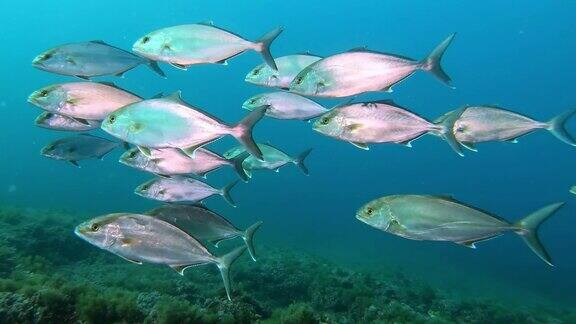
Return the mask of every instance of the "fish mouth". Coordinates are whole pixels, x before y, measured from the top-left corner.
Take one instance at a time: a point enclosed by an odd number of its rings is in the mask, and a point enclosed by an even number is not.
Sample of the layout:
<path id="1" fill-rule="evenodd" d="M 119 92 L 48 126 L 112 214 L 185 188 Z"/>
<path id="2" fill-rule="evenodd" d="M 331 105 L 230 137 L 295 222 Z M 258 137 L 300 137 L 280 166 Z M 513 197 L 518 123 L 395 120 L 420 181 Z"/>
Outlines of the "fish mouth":
<path id="1" fill-rule="evenodd" d="M 32 61 L 32 65 L 35 66 L 42 66 L 44 57 L 43 55 L 38 55 L 40 56 L 36 56 Z"/>

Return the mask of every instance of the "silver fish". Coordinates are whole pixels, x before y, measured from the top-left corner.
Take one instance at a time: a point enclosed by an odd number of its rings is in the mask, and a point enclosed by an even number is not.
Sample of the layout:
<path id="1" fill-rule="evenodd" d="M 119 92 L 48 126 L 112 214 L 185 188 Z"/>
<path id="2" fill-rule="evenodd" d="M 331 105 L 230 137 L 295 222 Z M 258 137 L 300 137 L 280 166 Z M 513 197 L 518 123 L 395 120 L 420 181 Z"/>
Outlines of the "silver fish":
<path id="1" fill-rule="evenodd" d="M 173 177 L 171 178 L 156 178 L 144 183 L 136 188 L 134 192 L 138 195 L 150 199 L 166 202 L 184 202 L 191 203 L 200 202 L 204 199 L 214 195 L 221 195 L 231 206 L 236 207 L 235 203 L 230 195 L 230 190 L 235 186 L 238 181 L 233 182 L 221 189 L 217 189 L 199 180 L 186 177 Z"/>
<path id="2" fill-rule="evenodd" d="M 321 59 L 323 57 L 307 54 L 295 54 L 276 58 L 275 61 L 277 66 L 277 70 L 273 69 L 269 66 L 265 64 L 261 64 L 254 68 L 246 75 L 245 80 L 246 82 L 261 86 L 274 87 L 285 89 L 288 89 L 292 81 L 298 73 L 311 64 Z"/>
<path id="3" fill-rule="evenodd" d="M 252 259 L 256 261 L 253 243 L 253 237 L 256 230 L 261 226 L 263 222 L 259 221 L 243 231 L 237 228 L 225 218 L 203 206 L 197 205 L 186 205 L 171 204 L 162 206 L 146 212 L 146 214 L 162 220 L 174 225 L 181 229 L 193 237 L 201 241 L 209 241 L 217 247 L 220 242 L 238 237 L 243 239 Z"/>
<path id="4" fill-rule="evenodd" d="M 401 144 L 411 147 L 411 142 L 428 133 L 436 134 L 444 138 L 456 153 L 463 155 L 460 145 L 455 138 L 452 131 L 454 122 L 458 119 L 458 112 L 438 124 L 434 124 L 388 100 L 372 102 L 356 103 L 336 108 L 321 116 L 313 125 L 313 129 L 327 136 L 342 140 L 347 141 L 360 148 L 368 150 L 368 143 L 384 143 L 388 142 Z"/>
<path id="5" fill-rule="evenodd" d="M 205 178 L 207 173 L 211 172 L 224 166 L 229 166 L 235 169 L 235 170 L 242 179 L 247 179 L 242 166 L 242 161 L 230 160 L 226 159 L 207 149 L 201 148 L 197 149 L 193 158 L 174 148 L 150 149 L 150 156 L 145 156 L 138 148 L 134 148 L 127 151 L 120 157 L 119 162 L 128 166 L 162 176 L 184 175 L 191 174 L 197 175 Z"/>
<path id="6" fill-rule="evenodd" d="M 54 159 L 67 161 L 78 167 L 77 161 L 89 159 L 101 159 L 108 153 L 119 146 L 121 144 L 102 138 L 87 134 L 82 134 L 63 138 L 56 140 L 42 148 L 41 153 L 44 156 Z"/>
<path id="7" fill-rule="evenodd" d="M 476 106 L 466 107 L 454 124 L 453 132 L 457 140 L 464 146 L 471 150 L 476 151 L 474 144 L 476 143 L 492 141 L 506 141 L 516 143 L 518 138 L 539 129 L 545 129 L 561 141 L 570 145 L 576 146 L 576 142 L 570 134 L 566 131 L 565 124 L 569 118 L 573 116 L 576 110 L 571 110 L 560 115 L 547 122 L 540 122 L 520 114 L 498 107 L 497 106 Z M 441 121 L 445 118 L 451 116 L 453 112 L 449 112 L 436 121 Z"/>
<path id="8" fill-rule="evenodd" d="M 141 64 L 145 64 L 162 77 L 166 76 L 155 62 L 110 45 L 102 41 L 95 41 L 73 43 L 61 45 L 46 51 L 34 58 L 32 65 L 39 69 L 58 74 L 64 75 L 75 76 L 84 79 L 89 79 L 96 76 L 113 75 L 121 76 L 127 71 L 132 69 Z"/>
<path id="9" fill-rule="evenodd" d="M 249 41 L 233 33 L 217 27 L 210 23 L 201 23 L 175 26 L 159 29 L 148 34 L 137 40 L 133 46 L 133 52 L 153 60 L 166 62 L 180 69 L 187 69 L 190 65 L 208 63 L 227 64 L 227 60 L 249 50 L 253 50 L 260 53 L 267 64 L 276 70 L 276 64 L 270 52 L 270 45 L 283 30 L 283 28 L 274 29 L 255 42 Z"/>
<path id="10" fill-rule="evenodd" d="M 40 127 L 49 129 L 53 130 L 66 131 L 87 131 L 99 128 L 100 126 L 100 121 L 92 120 L 85 120 L 85 122 L 81 122 L 76 119 L 69 117 L 49 112 L 44 112 L 35 119 L 35 125 Z"/>
<path id="11" fill-rule="evenodd" d="M 295 164 L 306 176 L 309 172 L 304 162 L 307 157 L 312 150 L 313 149 L 307 149 L 296 157 L 292 157 L 280 150 L 270 145 L 264 144 L 257 144 L 263 153 L 264 161 L 256 159 L 252 156 L 248 156 L 243 160 L 242 165 L 243 168 L 248 177 L 251 178 L 253 170 L 259 170 L 264 169 L 277 171 L 283 166 L 289 163 Z"/>
<path id="12" fill-rule="evenodd" d="M 242 107 L 245 109 L 252 110 L 262 106 L 267 106 L 266 115 L 273 118 L 282 119 L 308 120 L 319 116 L 327 112 L 329 110 L 314 101 L 299 95 L 287 92 L 274 92 L 270 93 L 265 93 L 254 96 L 248 99 L 244 102 Z"/>
<path id="13" fill-rule="evenodd" d="M 138 146 L 149 156 L 148 148 L 164 148 L 169 147 L 182 149 L 188 155 L 193 157 L 196 149 L 217 140 L 226 135 L 230 135 L 236 138 L 242 145 L 246 146 L 247 150 L 258 158 L 263 157 L 252 137 L 252 130 L 254 126 L 263 116 L 267 107 L 261 107 L 252 112 L 235 126 L 229 126 L 217 118 L 187 104 L 181 99 L 180 91 L 168 97 L 146 100 L 123 107 L 112 113 L 103 121 L 101 128 L 110 134 L 125 141 Z"/>
<path id="14" fill-rule="evenodd" d="M 513 232 L 519 235 L 530 248 L 547 264 L 552 265 L 551 258 L 539 240 L 537 233 L 539 226 L 559 209 L 564 203 L 557 203 L 549 205 L 516 222 L 512 223 L 474 207 L 466 205 L 449 197 L 418 195 L 394 195 L 380 198 L 372 201 L 363 206 L 356 214 L 357 219 L 371 226 L 383 231 L 406 238 L 415 240 L 448 241 L 472 248 L 479 242 L 497 237 L 506 232 Z"/>
<path id="15" fill-rule="evenodd" d="M 361 49 L 357 49 L 347 52 L 330 56 L 313 63 L 301 71 L 290 84 L 290 91 L 304 95 L 327 97 L 345 97 L 371 91 L 390 91 L 393 86 L 419 70 L 428 71 L 445 83 L 450 85 L 451 78 L 442 70 L 440 63 L 443 55 L 456 34 L 452 34 L 437 47 L 428 57 L 421 61 L 414 60 L 406 57 Z"/>
<path id="16" fill-rule="evenodd" d="M 199 265 L 210 264 L 215 264 L 220 271 L 228 299 L 231 299 L 230 270 L 232 263 L 242 255 L 246 247 L 242 246 L 220 257 L 216 257 L 211 253 L 197 240 L 172 224 L 147 215 L 123 213 L 116 213 L 98 217 L 78 225 L 75 229 L 75 234 L 82 239 L 99 248 L 110 252 L 128 261 L 138 264 L 147 263 L 167 265 L 182 275 L 187 268 Z"/>
<path id="17" fill-rule="evenodd" d="M 141 101 L 143 99 L 123 89 L 118 88 L 114 84 L 105 82 L 70 82 L 72 83 L 57 84 L 44 87 L 32 93 L 28 98 L 28 102 L 44 110 L 54 113 L 74 118 L 81 122 L 84 120 L 104 120 L 109 114 L 118 109 L 129 104 Z"/>

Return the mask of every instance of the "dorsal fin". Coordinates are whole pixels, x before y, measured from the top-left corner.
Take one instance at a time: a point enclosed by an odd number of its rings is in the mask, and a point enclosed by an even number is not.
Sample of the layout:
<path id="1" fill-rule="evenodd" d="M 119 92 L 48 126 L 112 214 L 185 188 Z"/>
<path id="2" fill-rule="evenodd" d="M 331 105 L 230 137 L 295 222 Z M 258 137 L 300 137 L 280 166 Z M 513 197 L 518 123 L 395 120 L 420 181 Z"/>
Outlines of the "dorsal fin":
<path id="1" fill-rule="evenodd" d="M 317 55 L 313 53 L 312 53 L 309 51 L 304 51 L 306 52 L 302 52 L 294 54 L 295 55 L 302 55 L 315 57 L 320 58 L 324 57 L 323 56 Z"/>
<path id="2" fill-rule="evenodd" d="M 365 52 L 369 51 L 367 47 L 368 46 L 360 46 L 362 47 L 358 47 L 347 50 L 346 52 Z"/>
<path id="3" fill-rule="evenodd" d="M 89 42 L 93 43 L 100 44 L 109 46 L 111 46 L 102 40 L 93 40 Z"/>
<path id="4" fill-rule="evenodd" d="M 164 99 L 177 103 L 183 105 L 187 106 L 187 103 L 183 101 L 181 94 L 181 90 L 177 90 L 177 91 L 169 95 L 164 97 Z"/>
<path id="5" fill-rule="evenodd" d="M 208 21 L 199 22 L 196 24 L 202 25 L 214 27 L 214 22 L 212 20 L 208 20 Z"/>
<path id="6" fill-rule="evenodd" d="M 109 86 L 117 88 L 116 84 L 112 82 L 108 81 L 99 81 L 98 83 Z"/>

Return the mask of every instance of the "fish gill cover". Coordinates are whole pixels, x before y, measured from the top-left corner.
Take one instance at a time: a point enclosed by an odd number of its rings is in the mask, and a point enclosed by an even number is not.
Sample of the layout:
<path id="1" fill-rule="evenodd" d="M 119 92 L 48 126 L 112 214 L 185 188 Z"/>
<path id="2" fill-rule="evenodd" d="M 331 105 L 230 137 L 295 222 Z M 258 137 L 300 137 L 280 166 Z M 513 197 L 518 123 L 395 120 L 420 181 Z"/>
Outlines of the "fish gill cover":
<path id="1" fill-rule="evenodd" d="M 412 4 L 389 2 L 329 3 L 199 2 L 194 13 L 173 9 L 190 6 L 182 1 L 137 6 L 103 1 L 85 6 L 39 4 L 23 18 L 25 4 L 2 4 L 0 16 L 8 24 L 2 39 L 20 50 L 5 52 L 1 104 L 6 108 L 0 176 L 6 179 L 6 190 L 0 192 L 0 244 L 0 322 L 149 322 L 168 323 L 255 322 L 306 323 L 395 322 L 478 323 L 575 322 L 576 283 L 571 279 L 576 266 L 570 247 L 574 245 L 570 178 L 576 145 L 570 125 L 574 110 L 569 86 L 575 81 L 569 67 L 576 50 L 563 36 L 576 32 L 572 23 L 575 5 L 529 2 L 520 9 L 502 3 L 462 4 L 447 0 L 445 10 L 421 0 Z M 16 110 L 26 98 L 34 109 Z M 268 19 L 252 19 L 258 12 Z"/>

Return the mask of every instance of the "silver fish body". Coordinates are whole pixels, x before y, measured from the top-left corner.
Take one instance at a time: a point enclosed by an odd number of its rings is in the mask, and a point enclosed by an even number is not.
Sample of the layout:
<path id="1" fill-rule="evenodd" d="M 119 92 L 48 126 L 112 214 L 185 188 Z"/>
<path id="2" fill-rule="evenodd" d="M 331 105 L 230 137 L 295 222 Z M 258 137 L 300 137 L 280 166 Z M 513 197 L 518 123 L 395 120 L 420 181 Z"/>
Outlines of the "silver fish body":
<path id="1" fill-rule="evenodd" d="M 77 161 L 89 159 L 100 159 L 105 155 L 120 145 L 120 143 L 115 142 L 102 138 L 87 134 L 83 134 L 62 138 L 52 142 L 41 149 L 41 155 L 54 159 L 68 161 L 77 166 Z"/>
<path id="2" fill-rule="evenodd" d="M 254 96 L 246 100 L 243 104 L 243 108 L 250 110 L 263 106 L 268 106 L 266 113 L 267 116 L 278 119 L 285 119 L 308 120 L 319 116 L 327 112 L 329 110 L 314 101 L 299 95 L 287 92 L 274 92 L 270 93 L 265 93 Z"/>
<path id="3" fill-rule="evenodd" d="M 157 178 L 149 181 L 139 186 L 135 190 L 135 194 L 151 199 L 166 202 L 183 202 L 192 203 L 199 202 L 213 195 L 221 195 L 231 206 L 236 206 L 229 194 L 230 189 L 237 183 L 235 181 L 222 189 L 217 189 L 199 180 L 186 177 L 173 177 L 171 178 Z"/>
<path id="4" fill-rule="evenodd" d="M 229 267 L 244 251 L 245 247 L 239 248 L 220 258 L 213 255 L 197 240 L 172 224 L 147 215 L 120 213 L 101 216 L 78 225 L 75 230 L 76 235 L 93 245 L 117 255 L 129 261 L 140 264 L 149 263 L 166 265 L 181 273 L 188 267 L 212 263 L 217 265 L 221 271 L 227 293 L 230 299 Z"/>
<path id="5" fill-rule="evenodd" d="M 304 162 L 311 151 L 311 149 L 306 150 L 296 157 L 292 157 L 280 150 L 268 144 L 257 144 L 263 153 L 263 160 L 259 160 L 251 156 L 246 157 L 242 162 L 242 166 L 246 173 L 251 179 L 253 170 L 260 170 L 265 169 L 278 171 L 283 166 L 289 163 L 295 164 L 306 176 L 309 172 Z"/>
<path id="6" fill-rule="evenodd" d="M 253 69 L 246 75 L 245 80 L 246 82 L 261 86 L 271 87 L 275 87 L 283 89 L 288 89 L 293 79 L 305 68 L 321 59 L 321 57 L 308 54 L 296 54 L 276 58 L 275 61 L 278 69 L 274 70 L 269 65 L 261 64 Z"/>
<path id="7" fill-rule="evenodd" d="M 442 121 L 444 124 L 434 124 L 390 101 L 372 102 L 356 103 L 333 109 L 320 117 L 313 125 L 313 129 L 324 135 L 349 142 L 359 147 L 367 149 L 367 143 L 396 143 L 410 146 L 412 141 L 427 133 L 434 133 L 446 139 L 451 146 L 458 154 L 462 155 L 459 143 L 455 139 L 451 130 L 454 121 L 458 119 L 458 113 Z"/>
<path id="8" fill-rule="evenodd" d="M 91 41 L 87 42 L 72 43 L 61 45 L 46 51 L 35 58 L 32 63 L 34 67 L 50 72 L 64 75 L 75 76 L 86 79 L 97 76 L 112 75 L 121 75 L 125 72 L 132 69 L 138 65 L 145 64 L 162 76 L 165 76 L 156 63 L 116 47 L 112 46 L 101 41 Z"/>
<path id="9" fill-rule="evenodd" d="M 93 120 L 85 120 L 81 122 L 73 118 L 49 112 L 44 112 L 35 119 L 35 124 L 39 127 L 45 128 L 53 130 L 64 131 L 72 131 L 76 132 L 87 131 L 100 128 L 101 121 Z"/>
<path id="10" fill-rule="evenodd" d="M 513 232 L 521 236 L 533 251 L 544 261 L 551 265 L 551 259 L 537 237 L 537 229 L 541 223 L 558 210 L 564 203 L 558 203 L 547 206 L 531 214 L 515 223 L 511 223 L 477 208 L 466 205 L 449 197 L 422 195 L 394 195 L 380 198 L 372 201 L 360 208 L 356 215 L 357 219 L 371 226 L 398 236 L 415 240 L 442 241 L 448 241 L 474 248 L 475 243 L 496 237 L 506 232 Z"/>
<path id="11" fill-rule="evenodd" d="M 455 35 L 453 33 L 437 47 L 428 57 L 421 61 L 414 60 L 406 57 L 360 49 L 356 49 L 351 51 L 330 56 L 313 63 L 301 71 L 290 84 L 290 91 L 298 94 L 325 97 L 345 97 L 371 91 L 391 91 L 392 86 L 407 78 L 418 70 L 424 70 L 430 72 L 444 82 L 450 84 L 450 78 L 442 69 L 440 65 L 442 56 Z"/>
<path id="12" fill-rule="evenodd" d="M 255 261 L 256 259 L 252 240 L 255 231 L 261 226 L 262 222 L 257 222 L 244 231 L 237 228 L 225 218 L 203 206 L 197 205 L 188 205 L 168 204 L 170 205 L 161 206 L 147 212 L 146 214 L 170 223 L 181 229 L 198 240 L 210 242 L 216 245 L 222 241 L 240 237 L 244 240 L 250 254 Z"/>
<path id="13" fill-rule="evenodd" d="M 234 161 L 226 159 L 207 149 L 201 148 L 196 150 L 193 158 L 185 154 L 180 150 L 172 148 L 150 149 L 150 156 L 146 156 L 137 148 L 133 148 L 122 155 L 119 161 L 124 164 L 141 170 L 164 176 L 183 175 L 192 174 L 205 177 L 207 173 L 211 172 L 225 166 L 236 168 Z"/>
<path id="14" fill-rule="evenodd" d="M 456 138 L 459 142 L 464 143 L 467 147 L 472 148 L 474 143 L 494 141 L 509 141 L 514 142 L 520 137 L 540 129 L 548 130 L 553 135 L 562 141 L 572 146 L 576 146 L 576 142 L 564 127 L 569 118 L 573 116 L 575 111 L 569 111 L 558 116 L 547 122 L 540 122 L 528 117 L 503 108 L 492 106 L 470 106 L 465 109 L 454 124 L 453 131 Z M 442 116 L 439 120 L 451 115 L 452 111 Z"/>
<path id="15" fill-rule="evenodd" d="M 141 101 L 121 108 L 109 115 L 103 122 L 101 128 L 110 134 L 125 141 L 141 147 L 152 148 L 164 148 L 169 147 L 181 149 L 191 157 L 197 148 L 212 142 L 226 135 L 232 135 L 249 150 L 251 154 L 261 158 L 261 153 L 252 139 L 252 129 L 265 113 L 266 107 L 262 107 L 254 111 L 236 125 L 229 126 L 217 118 L 206 113 L 183 102 L 179 92 L 168 97 Z"/>
<path id="16" fill-rule="evenodd" d="M 54 113 L 74 118 L 89 120 L 104 120 L 109 114 L 122 107 L 142 100 L 143 99 L 129 92 L 119 88 L 111 84 L 94 82 L 69 82 L 71 83 L 56 84 L 45 87 L 34 92 L 29 97 L 27 101 L 42 109 Z"/>
<path id="17" fill-rule="evenodd" d="M 282 32 L 282 28 L 278 28 L 263 36 L 260 40 L 253 42 L 247 40 L 235 34 L 210 24 L 188 24 L 163 28 L 152 32 L 137 40 L 133 46 L 133 51 L 143 56 L 154 60 L 166 62 L 183 69 L 196 64 L 214 63 L 225 64 L 227 60 L 248 50 L 253 50 L 262 54 L 265 60 L 273 69 L 277 68 L 269 51 L 269 47 L 273 40 Z"/>

